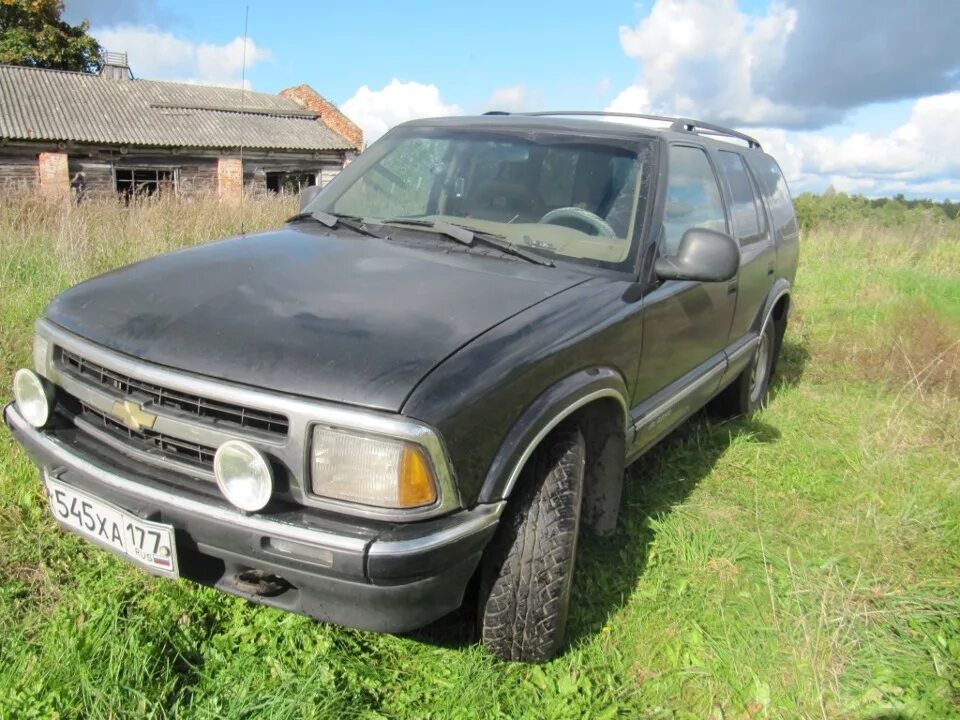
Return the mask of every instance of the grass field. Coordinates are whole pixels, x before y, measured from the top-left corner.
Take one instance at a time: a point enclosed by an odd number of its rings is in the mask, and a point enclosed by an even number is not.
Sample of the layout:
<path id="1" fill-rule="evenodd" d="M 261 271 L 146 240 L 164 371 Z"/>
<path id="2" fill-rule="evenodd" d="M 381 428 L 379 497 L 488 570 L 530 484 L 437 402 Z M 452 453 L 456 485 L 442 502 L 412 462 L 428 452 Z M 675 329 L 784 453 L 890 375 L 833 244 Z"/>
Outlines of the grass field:
<path id="1" fill-rule="evenodd" d="M 579 561 L 568 651 L 555 661 L 536 667 L 503 663 L 486 656 L 457 622 L 409 638 L 327 627 L 182 582 L 157 581 L 56 528 L 47 513 L 36 472 L 3 429 L 0 435 L 0 718 L 242 717 L 247 718 L 694 718 L 705 720 L 757 718 L 960 718 L 960 225 L 930 221 L 896 232 L 864 225 L 808 231 L 779 377 L 768 408 L 753 417 L 724 423 L 697 416 L 630 471 L 621 523 L 612 539 L 585 542 Z M 31 324 L 54 293 L 85 277 L 136 259 L 239 230 L 237 210 L 208 202 L 56 208 L 41 202 L 0 203 L 0 385 L 7 396 L 12 370 L 29 363 Z M 246 229 L 276 225 L 294 209 L 282 199 L 247 203 Z"/>

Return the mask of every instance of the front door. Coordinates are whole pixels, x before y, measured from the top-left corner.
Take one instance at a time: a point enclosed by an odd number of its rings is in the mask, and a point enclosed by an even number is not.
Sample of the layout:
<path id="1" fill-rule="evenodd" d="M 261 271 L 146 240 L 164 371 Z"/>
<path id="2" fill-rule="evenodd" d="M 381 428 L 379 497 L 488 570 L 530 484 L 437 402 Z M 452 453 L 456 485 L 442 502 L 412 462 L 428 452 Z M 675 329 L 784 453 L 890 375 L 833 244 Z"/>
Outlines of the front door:
<path id="1" fill-rule="evenodd" d="M 632 450 L 636 453 L 648 447 L 683 419 L 703 405 L 716 390 L 726 364 L 724 349 L 728 341 L 736 304 L 736 283 L 736 279 L 729 282 L 709 283 L 674 280 L 663 282 L 643 298 L 643 338 L 639 373 L 635 388 L 632 413 L 637 433 Z M 670 149 L 663 224 L 657 253 L 667 256 L 675 254 L 685 230 L 698 226 L 729 233 L 727 217 L 715 170 L 705 150 L 695 145 L 672 145 Z"/>

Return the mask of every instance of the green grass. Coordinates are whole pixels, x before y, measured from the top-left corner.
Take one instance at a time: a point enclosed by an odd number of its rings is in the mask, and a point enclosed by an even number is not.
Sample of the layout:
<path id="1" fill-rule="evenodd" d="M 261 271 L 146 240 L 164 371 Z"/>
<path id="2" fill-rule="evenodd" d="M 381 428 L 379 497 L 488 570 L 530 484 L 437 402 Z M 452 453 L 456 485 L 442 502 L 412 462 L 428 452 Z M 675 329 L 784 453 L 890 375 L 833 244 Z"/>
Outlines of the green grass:
<path id="1" fill-rule="evenodd" d="M 56 528 L 48 516 L 36 472 L 3 430 L 0 439 L 0 718 L 240 717 L 247 718 L 769 718 L 960 718 L 960 296 L 960 233 L 955 226 L 904 231 L 852 227 L 812 230 L 805 239 L 794 309 L 775 392 L 767 409 L 748 419 L 720 422 L 700 415 L 631 469 L 620 524 L 612 539 L 585 541 L 579 560 L 567 652 L 539 668 L 505 663 L 486 656 L 457 620 L 408 638 L 329 627 L 182 582 L 157 581 Z M 55 292 L 90 274 L 167 249 L 223 235 L 239 227 L 236 210 L 205 203 L 156 204 L 135 208 L 68 208 L 10 203 L 0 206 L 0 378 L 7 387 L 12 370 L 29 362 L 31 323 Z M 280 200 L 248 204 L 247 228 L 270 226 L 293 210 Z"/>

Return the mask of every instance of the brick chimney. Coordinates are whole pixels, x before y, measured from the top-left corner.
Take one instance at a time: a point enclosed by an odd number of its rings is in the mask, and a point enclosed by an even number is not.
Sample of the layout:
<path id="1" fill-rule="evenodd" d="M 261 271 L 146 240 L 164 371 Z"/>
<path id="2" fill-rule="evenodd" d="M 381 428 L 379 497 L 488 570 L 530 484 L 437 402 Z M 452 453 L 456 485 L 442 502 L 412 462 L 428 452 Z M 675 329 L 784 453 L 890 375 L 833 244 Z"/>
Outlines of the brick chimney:
<path id="1" fill-rule="evenodd" d="M 132 78 L 132 73 L 128 63 L 128 57 L 126 52 L 114 52 L 104 51 L 101 56 L 101 65 L 100 76 L 114 80 L 128 80 Z"/>
<path id="2" fill-rule="evenodd" d="M 329 128 L 354 145 L 359 152 L 363 150 L 363 131 L 333 104 L 317 93 L 308 85 L 304 84 L 283 90 L 278 94 L 292 100 L 305 109 L 318 113 L 321 119 Z"/>

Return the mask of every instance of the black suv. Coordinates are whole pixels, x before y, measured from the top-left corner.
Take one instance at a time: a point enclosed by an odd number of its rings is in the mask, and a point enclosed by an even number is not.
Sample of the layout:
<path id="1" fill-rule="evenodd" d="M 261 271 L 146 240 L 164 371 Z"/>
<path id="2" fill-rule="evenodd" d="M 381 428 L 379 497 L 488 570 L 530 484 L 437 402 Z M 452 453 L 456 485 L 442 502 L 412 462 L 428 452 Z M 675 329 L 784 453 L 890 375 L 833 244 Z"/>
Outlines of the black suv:
<path id="1" fill-rule="evenodd" d="M 18 370 L 4 421 L 41 468 L 52 512 L 60 524 L 164 577 L 187 577 L 252 600 L 336 623 L 381 631 L 403 631 L 427 624 L 471 600 L 484 645 L 502 657 L 536 662 L 552 656 L 561 645 L 581 527 L 605 534 L 615 527 L 625 467 L 712 398 L 731 413 L 747 413 L 762 405 L 784 334 L 798 255 L 797 226 L 787 185 L 776 163 L 747 135 L 692 120 L 644 116 L 659 130 L 582 116 L 599 113 L 503 114 L 424 120 L 399 125 L 361 155 L 281 229 L 170 253 L 82 283 L 53 300 L 37 324 L 32 369 Z"/>

